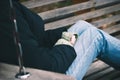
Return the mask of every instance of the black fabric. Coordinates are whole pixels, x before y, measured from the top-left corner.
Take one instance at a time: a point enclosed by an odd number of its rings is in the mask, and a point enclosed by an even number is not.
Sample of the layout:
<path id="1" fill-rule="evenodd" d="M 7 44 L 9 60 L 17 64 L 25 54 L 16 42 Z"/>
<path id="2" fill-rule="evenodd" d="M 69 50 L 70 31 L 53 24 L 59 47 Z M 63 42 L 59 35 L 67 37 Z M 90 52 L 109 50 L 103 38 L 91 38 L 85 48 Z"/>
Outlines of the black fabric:
<path id="1" fill-rule="evenodd" d="M 29 10 L 18 2 L 17 0 L 17 2 L 13 0 L 13 2 L 16 14 L 18 29 L 20 38 L 21 46 L 22 44 L 23 53 L 24 65 L 28 67 L 30 67 L 47 70 L 63 73 L 65 73 L 65 72 L 71 64 L 75 58 L 76 56 L 76 54 L 72 46 L 64 45 L 54 46 L 55 42 L 61 37 L 61 33 L 64 31 L 66 31 L 66 28 L 60 28 L 58 29 L 45 31 L 44 28 L 44 23 L 42 19 L 35 13 Z M 13 28 L 14 26 L 13 22 L 10 18 L 11 15 L 10 14 L 11 10 L 10 9 L 9 0 L 0 0 L 0 39 L 0 61 L 12 64 L 16 64 L 18 63 L 16 50 L 14 42 L 13 32 Z"/>

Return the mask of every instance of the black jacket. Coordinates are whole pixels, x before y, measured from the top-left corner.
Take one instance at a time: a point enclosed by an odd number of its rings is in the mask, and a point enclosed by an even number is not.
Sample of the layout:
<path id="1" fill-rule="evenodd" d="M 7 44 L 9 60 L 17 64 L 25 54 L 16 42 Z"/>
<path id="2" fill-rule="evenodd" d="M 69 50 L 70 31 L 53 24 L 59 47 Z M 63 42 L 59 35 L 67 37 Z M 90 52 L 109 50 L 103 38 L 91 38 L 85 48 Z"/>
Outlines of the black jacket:
<path id="1" fill-rule="evenodd" d="M 65 72 L 71 64 L 76 56 L 76 54 L 74 50 L 71 46 L 65 45 L 60 45 L 54 46 L 55 42 L 61 37 L 61 33 L 64 31 L 66 31 L 66 28 L 60 28 L 58 29 L 45 31 L 44 28 L 44 23 L 42 19 L 36 14 L 32 12 L 26 8 L 18 2 L 17 1 L 13 1 L 14 6 L 16 14 L 17 21 L 19 34 L 20 38 L 21 46 L 22 44 L 23 53 L 24 65 L 28 67 L 30 67 L 47 70 L 63 73 L 65 73 Z M 13 32 L 14 25 L 13 22 L 10 17 L 11 17 L 11 11 L 9 3 L 9 0 L 0 0 L 0 61 L 12 64 L 16 64 L 18 63 L 16 49 L 14 41 Z"/>

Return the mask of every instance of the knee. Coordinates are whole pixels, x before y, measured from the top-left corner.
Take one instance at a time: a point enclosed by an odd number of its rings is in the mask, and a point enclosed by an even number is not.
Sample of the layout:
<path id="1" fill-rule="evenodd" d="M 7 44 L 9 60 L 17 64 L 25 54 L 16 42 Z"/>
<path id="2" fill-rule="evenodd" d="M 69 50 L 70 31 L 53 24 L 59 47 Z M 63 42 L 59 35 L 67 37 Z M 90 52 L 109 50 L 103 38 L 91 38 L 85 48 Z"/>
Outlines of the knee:
<path id="1" fill-rule="evenodd" d="M 90 27 L 95 27 L 95 26 L 88 22 L 84 20 L 80 20 L 75 23 L 77 23 L 83 26 Z"/>
<path id="2" fill-rule="evenodd" d="M 91 32 L 89 33 L 95 35 L 96 34 L 100 34 L 99 30 L 95 27 L 90 27 L 86 29 L 88 30 L 87 31 Z"/>

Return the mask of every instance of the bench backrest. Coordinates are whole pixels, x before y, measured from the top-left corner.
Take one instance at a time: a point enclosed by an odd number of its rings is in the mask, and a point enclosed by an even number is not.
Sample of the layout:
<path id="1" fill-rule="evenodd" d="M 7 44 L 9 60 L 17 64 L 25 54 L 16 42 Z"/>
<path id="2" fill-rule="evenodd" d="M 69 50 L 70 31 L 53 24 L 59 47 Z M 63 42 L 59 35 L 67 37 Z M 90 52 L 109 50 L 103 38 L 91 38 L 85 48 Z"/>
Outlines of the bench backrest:
<path id="1" fill-rule="evenodd" d="M 60 27 L 69 26 L 75 23 L 76 21 L 81 20 L 86 20 L 90 22 L 94 25 L 99 28 L 104 28 L 102 29 L 111 34 L 115 32 L 120 31 L 120 23 L 119 25 L 120 19 L 120 0 L 90 0 L 82 3 L 75 4 L 72 4 L 58 8 L 56 8 L 54 9 L 41 12 L 38 12 L 38 16 L 39 14 L 45 21 L 46 22 L 45 27 L 47 29 L 52 29 Z M 43 8 L 48 5 L 52 5 L 52 6 L 56 4 L 63 4 L 64 2 L 64 4 L 69 0 L 30 0 L 32 1 L 28 1 L 21 3 L 24 5 L 33 10 L 39 7 Z M 81 11 L 86 10 L 85 12 L 80 14 L 77 14 L 75 13 L 79 11 L 83 12 Z M 114 31 L 113 29 L 114 27 Z"/>

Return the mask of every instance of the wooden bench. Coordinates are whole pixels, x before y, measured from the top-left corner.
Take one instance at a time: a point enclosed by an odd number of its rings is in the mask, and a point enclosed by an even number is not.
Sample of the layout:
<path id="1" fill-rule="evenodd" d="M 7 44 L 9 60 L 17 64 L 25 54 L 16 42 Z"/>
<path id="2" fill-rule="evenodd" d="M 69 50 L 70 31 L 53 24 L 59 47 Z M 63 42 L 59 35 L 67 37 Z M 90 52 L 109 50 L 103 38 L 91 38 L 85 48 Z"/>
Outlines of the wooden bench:
<path id="1" fill-rule="evenodd" d="M 24 80 L 75 80 L 73 77 L 62 74 L 52 72 L 40 70 L 31 68 L 26 68 L 26 70 L 28 73 L 29 71 L 31 76 Z M 19 67 L 14 65 L 2 63 L 0 63 L 0 80 L 22 80 L 20 79 L 15 78 L 16 73 L 18 73 Z"/>
<path id="2" fill-rule="evenodd" d="M 46 30 L 51 29 L 53 29 L 61 27 L 68 27 L 72 25 L 79 20 L 85 20 L 91 23 L 96 26 L 96 27 L 101 29 L 113 36 L 118 37 L 116 38 L 120 39 L 120 0 L 90 0 L 82 3 L 74 4 L 68 0 L 32 0 L 28 1 L 22 2 L 23 5 L 36 12 L 42 17 L 45 22 L 45 28 Z M 115 70 L 111 67 L 103 62 L 99 60 L 95 60 L 91 66 L 90 67 L 84 78 L 84 80 L 120 80 L 120 72 Z M 34 75 L 31 77 L 32 79 L 28 79 L 28 80 L 32 80 L 34 77 L 35 80 L 75 80 L 69 76 L 68 76 L 61 74 L 50 72 L 41 70 L 31 69 L 27 69 Z M 0 67 L 2 67 L 0 73 L 0 75 L 6 76 L 4 75 L 7 75 L 8 77 L 7 71 L 9 74 L 13 71 L 15 73 L 18 68 L 18 67 L 15 66 L 2 63 L 0 63 Z M 76 12 L 86 10 L 86 12 L 78 14 L 76 14 Z M 11 74 L 12 75 L 5 79 L 6 80 L 10 80 L 9 77 L 14 76 Z M 11 68 L 14 67 L 15 67 L 15 71 Z M 66 2 L 69 2 L 69 4 L 66 4 Z M 1 80 L 3 77 L 1 78 L 1 76 L 0 77 Z M 34 74 L 37 74 L 37 76 L 35 75 Z M 65 4 L 67 5 L 62 5 Z M 46 9 L 47 7 L 47 11 Z M 49 11 L 48 9 L 49 7 Z M 13 80 L 13 78 L 11 79 Z M 4 68 L 5 67 L 7 68 Z"/>

